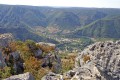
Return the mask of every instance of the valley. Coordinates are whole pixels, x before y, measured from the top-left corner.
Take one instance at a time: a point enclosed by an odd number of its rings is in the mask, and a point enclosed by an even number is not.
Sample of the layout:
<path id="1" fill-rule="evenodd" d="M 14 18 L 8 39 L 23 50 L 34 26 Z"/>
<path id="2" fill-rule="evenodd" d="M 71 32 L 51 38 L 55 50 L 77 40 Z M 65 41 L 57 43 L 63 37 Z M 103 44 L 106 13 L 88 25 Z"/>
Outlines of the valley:
<path id="1" fill-rule="evenodd" d="M 120 53 L 120 15 L 120 8 L 95 8 L 73 7 L 58 7 L 36 6 L 14 5 L 6 5 L 0 4 L 0 79 L 11 80 L 21 79 L 22 80 L 119 80 L 120 78 L 120 57 L 119 59 Z"/>

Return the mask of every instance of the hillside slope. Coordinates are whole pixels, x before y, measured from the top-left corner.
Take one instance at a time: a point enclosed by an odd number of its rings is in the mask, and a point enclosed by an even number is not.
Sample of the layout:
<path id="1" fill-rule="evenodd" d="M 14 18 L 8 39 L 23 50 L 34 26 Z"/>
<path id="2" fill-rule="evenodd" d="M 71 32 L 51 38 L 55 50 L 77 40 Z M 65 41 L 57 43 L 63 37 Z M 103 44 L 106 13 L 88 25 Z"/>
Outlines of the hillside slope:
<path id="1" fill-rule="evenodd" d="M 38 40 L 38 39 L 36 36 L 41 35 L 43 35 L 39 33 L 41 29 L 44 29 L 42 32 L 44 33 L 48 33 L 48 35 L 50 31 L 60 33 L 58 34 L 68 33 L 68 32 L 70 33 L 84 27 L 85 29 L 79 30 L 79 31 L 75 33 L 75 37 L 77 35 L 81 36 L 100 37 L 113 37 L 118 38 L 119 36 L 119 31 L 116 32 L 113 28 L 114 24 L 118 24 L 117 25 L 118 28 L 119 26 L 119 20 L 115 18 L 116 19 L 105 20 L 102 18 L 108 18 L 112 16 L 120 15 L 120 9 L 116 9 L 98 8 L 79 8 L 75 7 L 67 8 L 63 8 L 45 7 L 30 6 L 16 5 L 0 5 L 0 29 L 1 29 L 0 33 L 12 32 L 15 35 L 19 35 L 17 34 L 21 35 L 16 37 L 19 37 L 17 38 L 22 40 L 29 39 Z M 15 31 L 16 29 L 19 30 L 23 29 L 23 28 L 26 30 L 20 31 Z M 102 31 L 103 29 L 103 32 L 98 30 L 98 28 L 99 26 Z M 87 26 L 93 26 L 92 28 L 85 27 Z M 115 33 L 115 36 L 111 35 L 111 33 Z M 108 28 L 106 28 L 110 25 L 113 25 Z M 107 29 L 107 33 L 104 34 L 104 31 L 105 33 Z M 25 35 L 26 36 L 22 37 L 24 33 Z M 40 38 L 39 39 L 42 39 L 42 36 L 40 36 Z M 40 29 L 38 32 L 36 29 Z M 102 27 L 98 25 L 103 25 Z M 31 37 L 29 38 L 29 36 L 33 36 Z M 36 35 L 36 34 L 37 33 L 39 35 Z M 89 29 L 87 30 L 86 30 L 87 28 Z M 90 28 L 90 32 L 89 30 Z M 93 24 L 94 23 L 96 24 Z M 94 25 L 91 25 L 92 24 Z M 74 35 L 73 36 L 74 38 Z"/>
<path id="2" fill-rule="evenodd" d="M 78 37 L 83 36 L 92 37 L 97 38 L 95 37 L 100 38 L 98 37 L 107 38 L 120 38 L 120 16 L 116 16 L 116 17 L 101 19 L 96 21 L 84 27 L 77 31 L 72 34 L 73 36 Z"/>

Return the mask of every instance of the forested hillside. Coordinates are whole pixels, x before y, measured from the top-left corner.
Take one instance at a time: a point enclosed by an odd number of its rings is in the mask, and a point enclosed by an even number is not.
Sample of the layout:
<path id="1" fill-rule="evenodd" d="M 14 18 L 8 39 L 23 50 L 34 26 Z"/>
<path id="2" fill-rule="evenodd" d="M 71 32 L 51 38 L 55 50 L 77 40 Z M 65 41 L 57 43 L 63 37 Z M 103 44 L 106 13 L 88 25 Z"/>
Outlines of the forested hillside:
<path id="1" fill-rule="evenodd" d="M 74 7 L 68 8 L 60 7 L 62 8 L 48 7 L 29 6 L 17 5 L 0 5 L 0 33 L 11 33 L 14 35 L 16 39 L 24 41 L 28 39 L 30 39 L 36 41 L 43 41 L 55 43 L 59 42 L 60 39 L 69 37 L 72 38 L 79 38 L 83 36 L 85 37 L 96 38 L 120 38 L 120 23 L 120 9 L 99 8 L 86 8 Z"/>
<path id="2" fill-rule="evenodd" d="M 107 38 L 120 38 L 120 16 L 116 16 L 114 17 L 106 18 L 95 21 L 92 23 L 88 25 L 73 33 L 73 36 L 77 37 L 84 36 L 91 37 L 100 38 L 98 37 L 104 38 L 102 37 Z"/>

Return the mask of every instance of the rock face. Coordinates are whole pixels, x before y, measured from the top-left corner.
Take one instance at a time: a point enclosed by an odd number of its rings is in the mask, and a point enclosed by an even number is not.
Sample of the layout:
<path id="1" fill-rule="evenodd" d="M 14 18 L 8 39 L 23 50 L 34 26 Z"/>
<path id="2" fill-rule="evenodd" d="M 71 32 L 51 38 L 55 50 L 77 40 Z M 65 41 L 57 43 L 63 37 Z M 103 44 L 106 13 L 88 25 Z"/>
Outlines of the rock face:
<path id="1" fill-rule="evenodd" d="M 75 63 L 75 67 L 74 69 L 67 72 L 62 75 L 61 79 L 57 78 L 57 79 L 55 77 L 57 75 L 51 76 L 52 75 L 47 75 L 41 80 L 64 80 L 64 79 L 71 80 L 120 80 L 120 41 L 112 42 L 114 41 L 109 41 L 107 42 L 98 42 L 94 44 L 89 46 L 80 53 L 79 53 L 77 58 L 76 59 Z"/>
<path id="2" fill-rule="evenodd" d="M 9 44 L 8 43 L 14 40 L 13 35 L 10 33 L 6 33 L 4 34 L 0 34 L 0 47 L 5 47 Z"/>
<path id="3" fill-rule="evenodd" d="M 76 75 L 73 77 L 77 78 L 78 76 L 78 79 L 86 80 L 90 79 L 88 80 L 120 80 L 120 41 L 115 41 L 117 42 L 108 41 L 110 42 L 98 42 L 92 45 L 88 46 L 89 47 L 85 49 L 85 50 L 80 53 L 79 54 L 77 58 L 76 57 L 75 67 L 77 68 L 73 69 L 76 71 Z"/>
<path id="4" fill-rule="evenodd" d="M 5 51 L 2 49 L 1 48 L 9 47 L 8 46 L 8 44 L 13 41 L 14 41 L 13 35 L 10 33 L 6 33 L 4 34 L 0 34 L 0 50 L 1 50 L 0 53 L 0 68 L 3 68 L 5 65 L 10 66 L 10 62 L 12 62 L 10 60 L 13 60 L 12 64 L 13 62 L 13 67 L 15 71 L 16 75 L 17 74 L 23 73 L 24 69 L 23 68 L 23 62 L 20 56 L 19 51 L 11 52 L 10 55 L 5 54 L 3 55 L 1 54 Z M 9 59 L 8 58 L 9 56 Z"/>
<path id="5" fill-rule="evenodd" d="M 2 50 L 1 49 L 2 47 L 6 47 L 7 46 L 9 42 L 13 41 L 14 39 L 12 35 L 13 34 L 7 33 L 5 34 L 0 34 L 0 68 L 4 67 L 5 65 L 4 59 L 2 55 Z"/>
<path id="6" fill-rule="evenodd" d="M 10 77 L 3 80 L 35 80 L 33 76 L 33 75 L 28 72 L 27 73 L 16 75 Z"/>
<path id="7" fill-rule="evenodd" d="M 47 67 L 52 68 L 53 66 L 53 70 L 55 73 L 59 73 L 60 72 L 62 67 L 61 62 L 61 60 L 57 53 L 50 53 L 46 55 L 43 59 L 42 67 L 45 67 L 49 66 Z"/>
<path id="8" fill-rule="evenodd" d="M 43 61 L 41 66 L 44 67 L 48 67 L 53 69 L 53 72 L 58 73 L 60 72 L 62 67 L 61 62 L 61 60 L 58 54 L 58 52 L 56 48 L 56 45 L 51 43 L 47 43 L 41 42 L 35 44 L 38 45 L 41 50 L 40 51 L 38 50 L 36 54 L 34 54 L 39 56 L 39 54 L 40 56 L 42 52 L 43 52 L 42 56 L 43 54 L 42 58 L 43 56 Z M 46 50 L 47 52 L 44 54 L 44 53 Z M 36 57 L 37 57 L 37 56 L 36 56 Z"/>
<path id="9" fill-rule="evenodd" d="M 17 50 L 16 52 L 12 52 L 10 56 L 13 60 L 14 62 L 12 63 L 14 63 L 13 67 L 15 71 L 15 74 L 20 74 L 24 72 L 24 64 L 23 66 L 24 62 L 20 56 L 20 54 Z"/>
<path id="10" fill-rule="evenodd" d="M 24 72 L 24 64 L 23 66 L 24 61 L 23 60 L 20 56 L 20 52 L 16 51 L 14 52 L 8 53 L 11 55 L 8 55 L 4 54 L 3 57 L 3 62 L 5 62 L 5 65 L 9 67 L 12 65 L 14 70 L 14 73 L 11 74 L 20 74 Z M 9 57 L 9 58 L 8 59 L 8 57 Z"/>

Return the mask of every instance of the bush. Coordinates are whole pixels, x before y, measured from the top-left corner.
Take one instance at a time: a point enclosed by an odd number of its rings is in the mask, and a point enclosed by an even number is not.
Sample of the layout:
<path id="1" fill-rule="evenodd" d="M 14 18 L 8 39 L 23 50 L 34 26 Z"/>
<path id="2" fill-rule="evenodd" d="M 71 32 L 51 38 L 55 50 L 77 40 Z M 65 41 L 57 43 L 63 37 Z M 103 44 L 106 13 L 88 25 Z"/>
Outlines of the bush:
<path id="1" fill-rule="evenodd" d="M 0 79 L 3 79 L 11 76 L 11 68 L 6 66 L 7 67 L 5 67 L 2 69 L 0 69 Z"/>
<path id="2" fill-rule="evenodd" d="M 74 68 L 75 60 L 76 54 L 67 54 L 69 55 L 65 55 L 67 56 L 63 58 L 62 61 L 62 72 L 65 72 Z"/>
<path id="3" fill-rule="evenodd" d="M 90 56 L 88 55 L 84 55 L 83 58 L 84 63 L 85 63 L 90 60 Z"/>
<path id="4" fill-rule="evenodd" d="M 28 58 L 25 62 L 25 69 L 28 71 L 33 70 L 31 69 L 38 70 L 40 68 L 41 62 L 34 57 L 32 57 Z"/>

